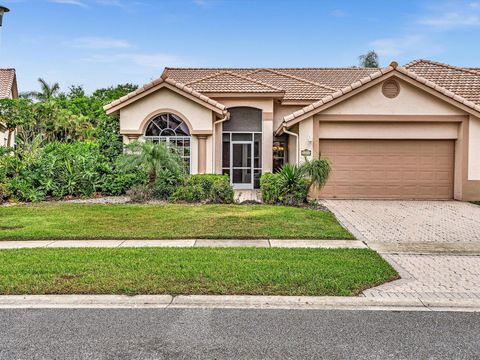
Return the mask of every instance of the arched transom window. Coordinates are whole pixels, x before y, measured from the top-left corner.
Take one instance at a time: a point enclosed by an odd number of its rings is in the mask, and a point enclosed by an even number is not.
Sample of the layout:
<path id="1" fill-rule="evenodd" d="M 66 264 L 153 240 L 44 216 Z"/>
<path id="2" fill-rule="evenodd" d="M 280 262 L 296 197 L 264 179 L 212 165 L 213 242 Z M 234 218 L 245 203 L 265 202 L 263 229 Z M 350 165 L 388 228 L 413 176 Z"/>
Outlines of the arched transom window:
<path id="1" fill-rule="evenodd" d="M 184 160 L 188 170 L 190 170 L 191 156 L 191 140 L 189 128 L 185 122 L 175 114 L 165 113 L 157 116 L 150 121 L 146 128 L 144 137 L 148 141 L 152 141 L 157 143 L 162 142 L 174 145 L 180 155 Z"/>

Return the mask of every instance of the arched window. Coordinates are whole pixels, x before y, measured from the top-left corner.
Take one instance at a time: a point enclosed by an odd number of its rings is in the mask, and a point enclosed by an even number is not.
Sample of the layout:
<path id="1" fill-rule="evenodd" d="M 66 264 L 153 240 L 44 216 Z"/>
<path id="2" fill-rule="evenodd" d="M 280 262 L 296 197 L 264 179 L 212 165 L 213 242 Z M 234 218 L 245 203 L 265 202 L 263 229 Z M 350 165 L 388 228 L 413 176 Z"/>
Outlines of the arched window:
<path id="1" fill-rule="evenodd" d="M 188 170 L 190 170 L 191 158 L 191 140 L 189 128 L 185 122 L 175 114 L 165 113 L 157 116 L 150 121 L 146 128 L 144 137 L 148 141 L 157 142 L 155 143 L 163 142 L 174 145 L 178 151 L 180 155 L 184 160 Z"/>

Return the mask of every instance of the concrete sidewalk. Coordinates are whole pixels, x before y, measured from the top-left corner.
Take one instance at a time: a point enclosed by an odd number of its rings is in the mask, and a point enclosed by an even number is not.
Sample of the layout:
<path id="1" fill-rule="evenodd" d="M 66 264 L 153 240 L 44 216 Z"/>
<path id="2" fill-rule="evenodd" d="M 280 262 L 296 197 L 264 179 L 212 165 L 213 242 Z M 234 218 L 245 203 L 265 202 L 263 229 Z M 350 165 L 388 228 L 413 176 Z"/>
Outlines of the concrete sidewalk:
<path id="1" fill-rule="evenodd" d="M 0 241 L 0 250 L 11 249 L 34 248 L 120 248 L 153 247 L 181 247 L 185 248 L 192 247 L 250 247 L 273 248 L 355 248 L 359 249 L 368 247 L 363 242 L 355 240 L 303 240 L 299 239 L 281 240 L 277 239 L 255 240 L 215 239 L 192 239 L 190 240 L 52 240 L 30 241 Z"/>
<path id="2" fill-rule="evenodd" d="M 474 300 L 463 300 L 447 301 L 439 299 L 433 299 L 426 301 L 418 299 L 391 299 L 356 297 L 334 297 L 288 296 L 254 296 L 242 295 L 238 296 L 208 295 L 173 296 L 167 295 L 141 295 L 137 296 L 111 295 L 9 295 L 0 297 L 0 309 L 47 309 L 52 308 L 74 309 L 79 308 L 95 309 L 132 308 L 136 309 L 147 308 L 163 309 L 168 308 L 226 309 L 281 309 L 304 310 L 356 310 L 411 311 L 449 311 L 480 312 L 480 299 Z"/>

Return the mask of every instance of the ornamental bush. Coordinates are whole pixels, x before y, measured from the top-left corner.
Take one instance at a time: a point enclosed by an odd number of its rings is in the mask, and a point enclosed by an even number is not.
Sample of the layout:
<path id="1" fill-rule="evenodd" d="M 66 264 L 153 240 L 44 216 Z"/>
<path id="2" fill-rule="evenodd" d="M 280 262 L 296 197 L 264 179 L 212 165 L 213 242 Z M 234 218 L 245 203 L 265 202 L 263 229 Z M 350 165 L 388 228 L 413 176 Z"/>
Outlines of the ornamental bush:
<path id="1" fill-rule="evenodd" d="M 175 202 L 179 201 L 194 202 L 221 203 L 234 203 L 234 191 L 232 187 L 228 176 L 215 174 L 199 174 L 197 175 L 191 175 L 186 178 L 181 186 L 178 187 L 170 198 L 171 201 Z"/>
<path id="2" fill-rule="evenodd" d="M 308 182 L 304 177 L 297 174 L 297 170 L 289 171 L 288 172 L 284 166 L 277 174 L 267 173 L 263 174 L 260 181 L 260 185 L 263 201 L 268 204 L 274 204 L 295 206 L 299 206 L 307 201 L 308 191 L 309 189 Z"/>
<path id="3" fill-rule="evenodd" d="M 135 184 L 145 184 L 147 179 L 146 172 L 140 170 L 127 172 L 123 171 L 104 156 L 97 143 L 88 141 L 71 143 L 62 143 L 58 142 L 48 143 L 44 146 L 39 141 L 34 143 L 29 147 L 22 148 L 0 155 L 0 199 L 6 200 L 34 202 L 44 200 L 48 198 L 62 199 L 66 197 L 90 197 L 98 193 L 105 195 L 119 195 L 124 193 Z"/>

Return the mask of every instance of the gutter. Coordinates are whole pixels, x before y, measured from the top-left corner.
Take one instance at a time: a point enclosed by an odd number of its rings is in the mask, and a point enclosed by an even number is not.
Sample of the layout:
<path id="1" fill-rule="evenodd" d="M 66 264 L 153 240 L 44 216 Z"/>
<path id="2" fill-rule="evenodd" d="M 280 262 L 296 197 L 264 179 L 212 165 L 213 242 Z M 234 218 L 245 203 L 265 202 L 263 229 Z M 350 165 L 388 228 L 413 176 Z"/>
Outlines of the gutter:
<path id="1" fill-rule="evenodd" d="M 283 132 L 289 135 L 291 135 L 295 137 L 296 139 L 296 164 L 300 163 L 299 162 L 299 135 L 290 131 L 287 130 L 285 124 L 283 127 Z"/>
<path id="2" fill-rule="evenodd" d="M 218 120 L 213 123 L 213 147 L 212 145 L 213 151 L 213 168 L 212 166 L 213 172 L 215 172 L 216 164 L 216 134 L 216 125 L 224 122 L 230 120 L 230 113 L 227 111 L 226 110 L 225 116 L 222 118 Z"/>

